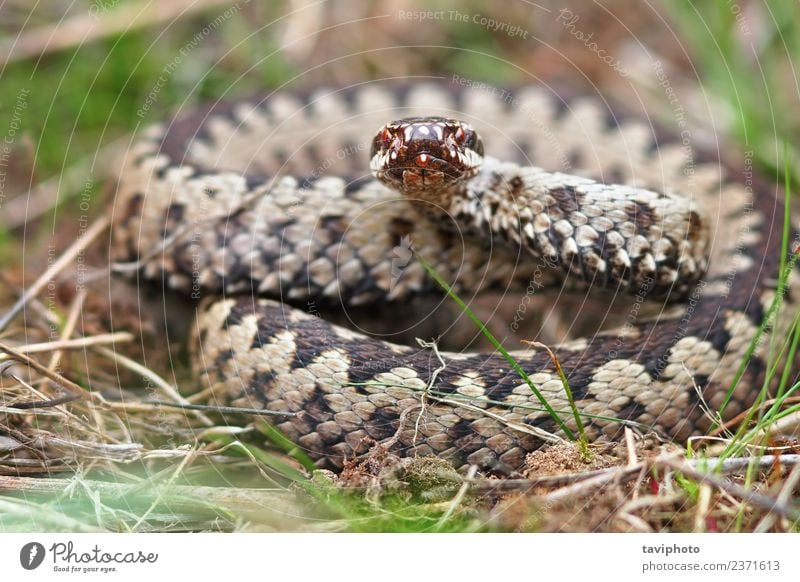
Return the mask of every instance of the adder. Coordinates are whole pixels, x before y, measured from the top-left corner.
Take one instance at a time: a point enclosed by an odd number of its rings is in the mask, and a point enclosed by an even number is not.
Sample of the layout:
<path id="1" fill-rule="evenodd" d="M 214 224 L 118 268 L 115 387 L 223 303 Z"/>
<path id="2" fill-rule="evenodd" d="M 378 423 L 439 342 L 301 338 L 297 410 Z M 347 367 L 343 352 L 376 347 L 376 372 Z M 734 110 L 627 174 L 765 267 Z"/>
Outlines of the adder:
<path id="1" fill-rule="evenodd" d="M 540 85 L 510 93 L 427 82 L 408 87 L 379 83 L 299 95 L 279 91 L 261 99 L 215 104 L 147 130 L 128 152 L 119 176 L 113 208 L 112 259 L 137 265 L 139 276 L 201 301 L 193 343 L 194 368 L 212 403 L 278 412 L 273 424 L 323 467 L 337 469 L 378 442 L 400 455 L 434 455 L 496 474 L 512 474 L 524 465 L 526 454 L 577 428 L 552 357 L 544 347 L 509 350 L 541 397 L 500 352 L 444 351 L 434 344 L 400 345 L 318 318 L 320 307 L 391 306 L 397 319 L 406 319 L 406 303 L 415 296 L 443 293 L 417 258 L 424 259 L 468 303 L 488 288 L 515 295 L 522 306 L 543 287 L 591 293 L 627 306 L 622 326 L 551 346 L 565 374 L 589 437 L 616 438 L 624 426 L 655 431 L 679 441 L 708 430 L 718 410 L 726 420 L 753 404 L 765 381 L 771 334 L 780 341 L 792 317 L 777 318 L 766 328 L 750 360 L 745 357 L 775 297 L 782 256 L 783 193 L 753 173 L 751 154 L 722 161 L 714 148 L 695 148 L 690 130 L 675 136 L 654 127 L 649 119 L 616 116 L 598 96 L 563 98 Z M 783 304 L 796 311 L 798 272 L 792 271 Z M 646 317 L 641 305 L 655 306 L 655 315 Z"/>

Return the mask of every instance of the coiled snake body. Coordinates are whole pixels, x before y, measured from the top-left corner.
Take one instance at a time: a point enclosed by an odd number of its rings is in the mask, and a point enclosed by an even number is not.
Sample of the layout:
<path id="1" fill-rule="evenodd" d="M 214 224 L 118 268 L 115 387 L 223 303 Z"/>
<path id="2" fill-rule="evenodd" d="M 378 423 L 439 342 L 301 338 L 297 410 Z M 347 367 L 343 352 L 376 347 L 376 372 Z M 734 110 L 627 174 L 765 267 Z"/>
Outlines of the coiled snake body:
<path id="1" fill-rule="evenodd" d="M 412 248 L 466 299 L 488 287 L 530 296 L 535 262 L 545 261 L 535 286 L 599 287 L 629 296 L 629 314 L 623 327 L 553 346 L 591 438 L 616 436 L 626 422 L 680 439 L 707 430 L 713 421 L 705 411 L 723 409 L 723 418 L 733 417 L 754 401 L 764 382 L 769 341 L 761 341 L 739 379 L 737 372 L 775 294 L 781 255 L 782 194 L 753 176 L 751 157 L 734 166 L 691 148 L 686 139 L 658 136 L 644 120 L 617 120 L 598 99 L 578 97 L 566 102 L 537 86 L 517 91 L 512 102 L 487 91 L 426 83 L 407 89 L 375 85 L 341 91 L 322 91 L 303 98 L 281 92 L 260 100 L 218 105 L 149 130 L 128 154 L 119 178 L 114 207 L 113 258 L 138 264 L 140 275 L 196 298 L 208 297 L 196 324 L 195 365 L 205 388 L 222 404 L 297 414 L 276 420 L 276 427 L 325 467 L 337 468 L 378 441 L 402 455 L 439 455 L 455 463 L 506 474 L 522 468 L 526 454 L 540 447 L 549 433 L 562 432 L 524 380 L 499 353 L 456 353 L 390 343 L 328 323 L 315 315 L 318 305 L 366 306 L 390 302 L 404 318 L 404 300 L 438 289 L 411 253 Z M 574 430 L 565 392 L 547 350 L 529 349 L 512 353 L 553 409 Z M 438 158 L 429 149 L 414 151 L 415 175 L 381 170 L 393 151 L 408 153 L 420 127 L 447 146 Z M 454 117 L 479 129 L 491 155 L 478 172 L 470 164 L 480 148 Z M 435 166 L 449 155 L 466 174 L 453 198 L 449 165 Z M 368 173 L 371 149 L 373 170 L 386 182 L 403 181 L 412 204 Z M 646 319 L 637 311 L 644 298 L 662 305 L 658 317 Z M 389 125 L 373 140 L 374 131 L 388 120 L 421 115 L 438 117 Z M 783 299 L 795 302 L 794 284 Z"/>

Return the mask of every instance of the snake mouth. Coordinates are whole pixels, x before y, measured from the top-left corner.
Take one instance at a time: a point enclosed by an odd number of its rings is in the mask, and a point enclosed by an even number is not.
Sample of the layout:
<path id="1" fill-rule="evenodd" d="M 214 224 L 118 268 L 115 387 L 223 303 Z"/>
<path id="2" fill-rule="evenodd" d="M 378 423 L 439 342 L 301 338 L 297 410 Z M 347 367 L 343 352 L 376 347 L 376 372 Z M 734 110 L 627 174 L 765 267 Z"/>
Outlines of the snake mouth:
<path id="1" fill-rule="evenodd" d="M 449 162 L 425 152 L 415 156 L 410 165 L 402 169 L 402 182 L 405 190 L 425 189 L 449 184 L 458 180 L 462 174 Z"/>
<path id="2" fill-rule="evenodd" d="M 401 163 L 395 162 L 377 173 L 379 178 L 388 183 L 407 192 L 416 192 L 448 186 L 458 182 L 465 177 L 465 172 L 462 171 L 451 162 L 428 152 L 422 152 L 406 159 Z"/>

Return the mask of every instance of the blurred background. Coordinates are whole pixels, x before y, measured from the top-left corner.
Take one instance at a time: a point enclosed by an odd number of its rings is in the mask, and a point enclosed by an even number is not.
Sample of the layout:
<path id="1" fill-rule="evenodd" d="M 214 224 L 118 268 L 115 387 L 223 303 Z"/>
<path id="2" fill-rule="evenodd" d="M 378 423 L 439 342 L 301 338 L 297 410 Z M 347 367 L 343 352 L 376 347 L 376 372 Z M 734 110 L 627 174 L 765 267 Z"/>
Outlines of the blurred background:
<path id="1" fill-rule="evenodd" d="M 52 214 L 60 204 L 69 213 L 90 175 L 101 174 L 108 147 L 124 145 L 134 130 L 204 100 L 242 96 L 273 88 L 337 87 L 371 79 L 459 74 L 500 86 L 559 81 L 614 99 L 637 111 L 644 111 L 675 129 L 675 103 L 679 103 L 692 126 L 731 138 L 714 140 L 753 150 L 763 169 L 779 172 L 785 147 L 794 161 L 799 121 L 797 61 L 800 54 L 800 4 L 795 0 L 685 0 L 641 2 L 631 0 L 507 2 L 420 0 L 325 1 L 205 0 L 47 0 L 7 0 L 0 5 L 0 137 L 3 141 L 0 190 L 0 237 L 6 238 L 28 220 Z"/>

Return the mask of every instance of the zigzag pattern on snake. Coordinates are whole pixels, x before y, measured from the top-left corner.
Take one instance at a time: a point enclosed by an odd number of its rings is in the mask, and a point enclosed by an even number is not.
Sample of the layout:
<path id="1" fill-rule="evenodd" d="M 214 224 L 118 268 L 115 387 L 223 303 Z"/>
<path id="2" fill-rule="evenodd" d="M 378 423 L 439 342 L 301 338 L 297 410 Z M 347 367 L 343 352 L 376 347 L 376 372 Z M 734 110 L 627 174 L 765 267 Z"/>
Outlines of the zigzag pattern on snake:
<path id="1" fill-rule="evenodd" d="M 426 114 L 465 119 L 480 131 L 489 154 L 509 163 L 503 183 L 525 178 L 529 165 L 598 181 L 661 192 L 686 192 L 712 229 L 708 272 L 659 299 L 644 299 L 638 285 L 629 287 L 629 315 L 622 327 L 554 346 L 591 438 L 617 437 L 625 423 L 680 439 L 706 431 L 712 423 L 702 408 L 719 409 L 774 295 L 781 256 L 782 192 L 753 175 L 751 157 L 723 164 L 713 152 L 694 150 L 686 140 L 656 133 L 647 120 L 614 117 L 600 99 L 579 96 L 567 101 L 539 86 L 518 90 L 512 102 L 488 91 L 427 82 L 408 88 L 378 83 L 341 91 L 321 91 L 302 97 L 286 93 L 199 110 L 146 132 L 126 156 L 115 191 L 112 254 L 115 261 L 139 261 L 141 276 L 206 302 L 196 324 L 195 366 L 203 385 L 221 404 L 302 413 L 276 421 L 276 426 L 324 467 L 336 469 L 377 440 L 401 455 L 438 455 L 458 466 L 475 465 L 486 471 L 509 475 L 523 466 L 525 457 L 559 429 L 529 388 L 499 353 L 444 352 L 395 344 L 328 323 L 314 314 L 316 305 L 366 306 L 390 302 L 402 318 L 404 301 L 419 294 L 441 293 L 419 264 L 405 256 L 409 244 L 467 299 L 486 289 L 529 294 L 535 259 L 504 241 L 479 239 L 420 212 L 369 174 L 369 146 L 376 129 L 390 119 Z M 529 349 L 511 352 L 566 424 L 574 429 L 563 388 L 546 350 Z M 723 418 L 731 418 L 753 402 L 764 382 L 769 333 L 765 335 L 725 407 Z M 573 274 L 536 268 L 536 286 L 585 290 L 588 284 Z M 663 227 L 670 217 L 643 203 L 630 231 Z M 661 306 L 657 318 L 646 318 L 637 311 L 643 300 Z M 784 300 L 797 302 L 797 272 Z M 577 213 L 569 220 L 591 225 L 593 216 Z M 778 319 L 771 333 L 782 333 L 786 323 Z M 603 237 L 590 242 L 603 253 Z"/>

